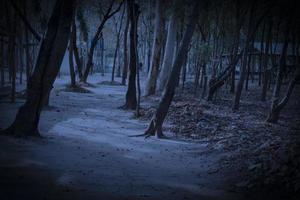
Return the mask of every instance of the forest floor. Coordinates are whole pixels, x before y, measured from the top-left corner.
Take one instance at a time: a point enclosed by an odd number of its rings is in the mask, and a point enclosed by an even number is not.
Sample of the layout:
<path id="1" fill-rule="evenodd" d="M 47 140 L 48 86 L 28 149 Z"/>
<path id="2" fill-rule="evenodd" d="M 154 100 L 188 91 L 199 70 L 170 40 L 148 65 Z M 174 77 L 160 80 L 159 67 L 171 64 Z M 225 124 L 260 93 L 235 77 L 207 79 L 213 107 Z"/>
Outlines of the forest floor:
<path id="1" fill-rule="evenodd" d="M 158 97 L 142 98 L 143 118 L 135 119 L 133 112 L 119 109 L 124 103 L 126 87 L 117 84 L 113 85 L 106 84 L 109 79 L 109 75 L 103 77 L 96 73 L 88 79 L 92 85 L 85 87 L 85 93 L 70 92 L 66 85 L 69 81 L 69 77 L 63 76 L 57 79 L 55 86 L 51 94 L 50 106 L 43 110 L 40 122 L 39 129 L 43 138 L 39 139 L 30 138 L 26 139 L 0 136 L 0 199 L 145 199 L 264 199 L 272 194 L 258 192 L 254 193 L 249 189 L 251 173 L 264 167 L 264 158 L 274 154 L 278 155 L 278 150 L 286 146 L 291 147 L 290 142 L 299 130 L 298 111 L 291 102 L 278 125 L 271 125 L 264 122 L 267 104 L 254 104 L 243 100 L 240 112 L 230 112 L 230 101 L 225 99 L 216 99 L 215 103 L 209 103 L 184 93 L 177 95 L 171 107 L 164 129 L 168 139 L 164 139 L 136 137 L 131 136 L 144 133 L 149 121 L 153 108 L 158 103 Z M 19 98 L 15 104 L 10 104 L 7 98 L 0 100 L 0 128 L 6 128 L 12 122 L 19 107 L 25 101 Z"/>

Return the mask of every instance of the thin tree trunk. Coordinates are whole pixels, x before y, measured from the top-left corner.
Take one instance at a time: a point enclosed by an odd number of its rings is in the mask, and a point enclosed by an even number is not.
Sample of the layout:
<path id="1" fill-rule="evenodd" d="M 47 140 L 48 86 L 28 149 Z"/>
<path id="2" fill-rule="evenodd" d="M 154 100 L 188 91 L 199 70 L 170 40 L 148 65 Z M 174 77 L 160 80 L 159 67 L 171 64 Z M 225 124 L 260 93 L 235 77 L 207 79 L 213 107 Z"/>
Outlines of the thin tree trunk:
<path id="1" fill-rule="evenodd" d="M 188 50 L 189 45 L 194 31 L 195 27 L 199 14 L 199 5 L 200 5 L 199 1 L 193 1 L 193 8 L 192 13 L 190 17 L 179 48 L 178 53 L 175 59 L 172 69 L 171 74 L 168 79 L 167 83 L 160 101 L 157 109 L 145 133 L 147 135 L 154 135 L 157 133 L 157 137 L 163 137 L 162 126 L 170 105 L 175 93 L 176 83 L 179 78 L 181 69 Z"/>
<path id="2" fill-rule="evenodd" d="M 21 136 L 39 136 L 38 126 L 44 98 L 48 93 L 53 84 L 58 72 L 64 56 L 68 42 L 70 33 L 70 29 L 74 10 L 75 0 L 67 0 L 61 1 L 57 0 L 48 24 L 48 28 L 45 37 L 42 42 L 33 75 L 30 78 L 28 86 L 28 95 L 25 104 L 21 106 L 12 125 L 8 129 L 4 130 L 4 133 Z"/>
<path id="3" fill-rule="evenodd" d="M 277 122 L 279 118 L 280 112 L 287 102 L 291 94 L 295 84 L 297 76 L 299 72 L 299 68 L 295 77 L 296 78 L 293 78 L 289 85 L 286 96 L 285 97 L 281 102 L 279 102 L 281 87 L 283 78 L 283 74 L 286 67 L 286 58 L 289 41 L 289 37 L 291 22 L 291 18 L 286 26 L 285 35 L 285 39 L 282 50 L 280 58 L 279 65 L 277 72 L 276 81 L 273 93 L 271 108 L 269 115 L 267 118 L 267 122 L 277 123 L 275 122 Z"/>
<path id="4" fill-rule="evenodd" d="M 19 37 L 19 83 L 22 84 L 23 82 L 23 72 L 24 68 L 23 55 L 23 41 L 22 34 L 24 33 L 21 33 Z"/>
<path id="5" fill-rule="evenodd" d="M 236 73 L 236 66 L 232 67 L 234 68 L 231 73 L 231 86 L 230 91 L 233 95 L 235 91 L 235 81 L 236 77 L 235 79 Z"/>
<path id="6" fill-rule="evenodd" d="M 129 22 L 130 18 L 129 20 L 129 12 L 127 8 L 127 16 L 126 23 L 125 27 L 123 40 L 124 50 L 124 61 L 122 75 L 122 85 L 126 85 L 127 74 L 128 68 L 128 55 L 127 47 L 128 43 L 127 45 L 128 38 L 127 40 L 128 36 Z M 128 9 L 128 6 L 127 7 Z"/>
<path id="7" fill-rule="evenodd" d="M 136 64 L 138 67 L 136 75 L 137 75 L 136 86 L 137 84 L 137 100 L 136 113 L 136 117 L 139 117 L 140 115 L 140 99 L 141 95 L 140 78 L 140 73 L 141 67 L 140 69 L 139 57 L 138 50 L 136 47 L 136 58 L 137 64 Z M 138 36 L 136 33 L 135 37 L 136 36 L 135 41 L 135 45 L 137 48 L 138 40 Z M 135 32 L 137 33 L 137 25 L 136 25 L 135 29 L 136 28 Z M 134 13 L 134 15 L 139 15 L 139 13 Z M 135 23 L 137 24 L 137 22 Z M 137 17 L 138 19 L 138 16 Z"/>
<path id="8" fill-rule="evenodd" d="M 114 77 L 116 64 L 116 59 L 118 55 L 120 40 L 120 36 L 123 23 L 124 13 L 125 15 L 125 9 L 126 5 L 124 5 L 124 8 L 122 12 L 120 23 L 119 28 L 117 31 L 116 44 L 114 55 L 113 64 L 112 70 L 111 83 L 115 82 L 114 81 Z"/>
<path id="9" fill-rule="evenodd" d="M 246 73 L 246 77 L 245 90 L 248 91 L 249 85 L 249 78 L 251 70 L 250 67 L 251 69 L 251 62 L 252 64 L 251 59 L 252 57 L 249 53 L 248 57 L 247 68 Z"/>
<path id="10" fill-rule="evenodd" d="M 74 68 L 73 55 L 73 51 L 74 53 L 73 49 L 74 49 L 73 43 L 74 37 L 73 39 L 74 35 L 74 30 L 72 25 L 71 36 L 70 34 L 69 49 L 69 62 L 70 78 L 70 82 L 71 80 L 70 86 L 73 88 L 77 87 L 76 86 L 76 77 Z"/>
<path id="11" fill-rule="evenodd" d="M 265 26 L 266 26 L 264 22 L 263 27 L 261 41 L 260 48 L 259 63 L 259 74 L 258 81 L 258 85 L 261 86 L 262 78 L 262 73 L 263 57 L 263 51 L 264 53 L 263 49 L 264 45 Z"/>
<path id="12" fill-rule="evenodd" d="M 178 5 L 178 1 L 173 2 L 175 3 L 173 11 L 168 27 L 167 39 L 166 43 L 165 52 L 163 59 L 162 69 L 161 69 L 158 81 L 158 92 L 162 92 L 168 79 L 169 75 L 170 74 L 173 60 L 175 47 L 176 45 L 176 34 L 178 25 L 177 24 L 178 18 L 177 20 L 177 16 L 178 8 L 177 10 Z"/>
<path id="13" fill-rule="evenodd" d="M 137 104 L 136 89 L 136 78 L 137 62 L 137 54 L 136 56 L 137 50 L 137 41 L 136 43 L 137 36 L 137 32 L 138 10 L 139 8 L 137 4 L 135 4 L 133 0 L 128 0 L 128 11 L 130 22 L 130 50 L 129 69 L 130 69 L 129 73 L 129 77 L 128 86 L 126 94 L 126 101 L 124 106 L 122 106 L 126 109 L 132 109 L 132 110 L 136 109 Z"/>
<path id="14" fill-rule="evenodd" d="M 268 67 L 269 61 L 269 55 L 267 55 L 271 52 L 270 49 L 271 45 L 272 29 L 273 23 L 271 19 L 269 26 L 268 32 L 267 39 L 265 46 L 265 49 L 263 59 L 263 75 L 262 86 L 261 101 L 266 101 L 266 97 L 268 88 L 268 85 L 270 81 L 270 72 Z"/>
<path id="15" fill-rule="evenodd" d="M 1 64 L 0 62 L 1 66 L 1 86 L 4 86 L 5 82 L 4 65 L 5 61 L 4 63 L 4 40 L 2 35 L 1 38 L 1 42 L 0 40 L 1 44 L 1 48 L 0 46 L 1 50 L 1 56 L 0 54 L 1 58 Z"/>
<path id="16" fill-rule="evenodd" d="M 155 27 L 154 40 L 152 48 L 152 55 L 150 71 L 149 72 L 146 86 L 145 91 L 145 96 L 154 95 L 156 91 L 156 85 L 161 56 L 163 45 L 163 38 L 165 21 L 163 16 L 165 1 L 161 0 L 156 0 L 156 8 L 155 15 L 156 13 L 155 23 Z"/>
<path id="17" fill-rule="evenodd" d="M 82 82 L 86 83 L 87 81 L 88 76 L 92 68 L 93 64 L 93 59 L 94 51 L 98 41 L 102 35 L 102 31 L 106 22 L 110 18 L 116 13 L 119 11 L 123 2 L 121 2 L 117 8 L 113 11 L 112 10 L 115 0 L 111 0 L 110 4 L 100 24 L 97 29 L 97 30 L 91 42 L 91 45 L 88 51 L 88 56 L 86 65 L 84 73 L 82 78 L 81 81 Z"/>
<path id="18" fill-rule="evenodd" d="M 101 49 L 101 73 L 103 77 L 105 74 L 105 63 L 104 48 L 104 39 L 102 38 L 100 39 Z"/>
<path id="19" fill-rule="evenodd" d="M 72 31 L 71 35 L 72 39 L 72 44 L 74 56 L 77 68 L 79 79 L 81 79 L 83 75 L 82 74 L 82 64 L 79 54 L 77 44 L 77 31 L 75 22 L 75 18 L 72 23 Z"/>
<path id="20" fill-rule="evenodd" d="M 31 71 L 30 56 L 29 39 L 29 36 L 28 31 L 29 30 L 25 29 L 25 40 L 26 46 L 25 46 L 26 62 L 26 86 L 27 84 L 26 88 L 28 88 L 29 78 L 31 74 Z M 24 7 L 24 14 L 27 18 L 26 6 L 26 2 L 25 0 Z"/>
<path id="21" fill-rule="evenodd" d="M 206 63 L 204 63 L 203 66 L 203 73 L 202 71 L 204 79 L 202 94 L 202 98 L 204 98 L 206 96 L 207 86 L 208 78 L 206 72 Z"/>
<path id="22" fill-rule="evenodd" d="M 186 76 L 187 70 L 187 65 L 188 55 L 186 55 L 186 57 L 184 59 L 184 65 L 183 63 L 181 74 L 182 74 L 181 78 L 182 76 L 182 85 L 181 90 L 183 91 L 185 87 Z"/>
<path id="23" fill-rule="evenodd" d="M 194 66 L 195 71 L 194 84 L 194 95 L 197 96 L 198 89 L 199 85 L 200 78 L 201 66 L 199 62 L 198 63 L 198 58 L 196 58 L 195 67 Z"/>
<path id="24" fill-rule="evenodd" d="M 25 26 L 29 31 L 30 29 L 30 31 L 37 41 L 41 41 L 41 37 L 40 36 L 32 27 L 26 17 L 18 7 L 13 0 L 9 0 L 11 1 L 8 1 L 15 11 L 16 15 L 17 13 L 18 15 L 25 25 Z"/>
<path id="25" fill-rule="evenodd" d="M 16 60 L 15 56 L 16 50 L 15 51 L 16 33 L 16 15 L 13 11 L 13 14 L 10 8 L 8 8 L 8 22 L 9 34 L 8 53 L 8 63 L 11 73 L 11 75 L 10 75 L 12 87 L 11 88 L 11 102 L 13 103 L 15 102 L 16 84 Z"/>
<path id="26" fill-rule="evenodd" d="M 243 58 L 243 61 L 241 65 L 240 72 L 240 77 L 237 86 L 234 98 L 233 106 L 233 110 L 238 110 L 239 108 L 240 99 L 244 83 L 246 76 L 247 71 L 246 70 L 248 58 L 247 55 L 248 52 L 246 51 L 242 53 L 244 54 Z"/>
<path id="27" fill-rule="evenodd" d="M 246 40 L 245 49 L 243 53 L 243 62 L 240 71 L 240 76 L 237 87 L 236 92 L 234 97 L 233 106 L 232 110 L 238 110 L 239 108 L 241 95 L 242 93 L 244 82 L 246 78 L 247 72 L 246 68 L 248 63 L 247 62 L 248 59 L 251 59 L 247 56 L 249 51 L 250 45 L 253 41 L 254 39 L 255 31 L 253 25 L 254 17 L 254 13 L 256 5 L 256 1 L 253 1 L 252 5 L 251 5 L 249 17 L 248 32 Z"/>

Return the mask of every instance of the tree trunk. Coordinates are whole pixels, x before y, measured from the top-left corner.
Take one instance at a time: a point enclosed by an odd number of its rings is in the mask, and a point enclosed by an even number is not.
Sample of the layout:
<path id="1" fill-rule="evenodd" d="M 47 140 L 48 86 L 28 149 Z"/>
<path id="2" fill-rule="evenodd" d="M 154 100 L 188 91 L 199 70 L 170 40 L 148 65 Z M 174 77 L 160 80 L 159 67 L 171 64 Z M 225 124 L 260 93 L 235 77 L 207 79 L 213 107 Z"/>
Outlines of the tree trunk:
<path id="1" fill-rule="evenodd" d="M 139 117 L 140 115 L 140 99 L 141 95 L 140 80 L 140 73 L 141 67 L 140 69 L 139 57 L 138 50 L 136 47 L 136 58 L 137 62 L 136 62 L 138 67 L 136 75 L 137 77 L 135 78 L 137 78 L 136 82 L 137 88 L 137 100 L 136 113 L 136 117 Z M 137 33 L 136 35 L 135 41 L 135 45 L 137 48 L 138 38 Z M 136 27 L 136 33 L 137 31 L 137 25 Z"/>
<path id="2" fill-rule="evenodd" d="M 263 46 L 264 42 L 265 28 L 265 22 L 263 25 L 261 40 L 260 50 L 259 61 L 259 73 L 258 82 L 258 86 L 261 86 L 262 78 L 262 69 L 263 61 L 262 63 L 263 59 L 263 50 L 264 44 Z"/>
<path id="3" fill-rule="evenodd" d="M 181 90 L 183 91 L 185 87 L 186 76 L 187 68 L 187 64 L 188 56 L 186 53 L 186 57 L 185 55 L 184 61 L 181 72 L 182 76 L 181 75 L 182 81 L 182 85 Z"/>
<path id="4" fill-rule="evenodd" d="M 82 64 L 79 54 L 77 44 L 77 31 L 75 22 L 75 18 L 72 23 L 72 31 L 71 35 L 72 39 L 72 44 L 74 56 L 77 68 L 79 79 L 81 79 L 83 75 L 82 74 Z"/>
<path id="5" fill-rule="evenodd" d="M 16 14 L 18 14 L 18 15 L 23 22 L 26 28 L 30 31 L 37 41 L 41 41 L 41 37 L 40 36 L 32 27 L 26 17 L 15 3 L 13 0 L 9 1 L 8 1 L 13 8 Z"/>
<path id="6" fill-rule="evenodd" d="M 19 83 L 22 84 L 23 82 L 23 72 L 24 68 L 23 55 L 23 41 L 22 34 L 24 33 L 21 33 L 19 37 L 19 53 L 18 51 L 19 55 Z"/>
<path id="7" fill-rule="evenodd" d="M 116 59 L 118 54 L 120 41 L 120 36 L 123 23 L 124 13 L 125 15 L 125 9 L 126 5 L 124 5 L 124 8 L 121 16 L 121 20 L 119 20 L 120 22 L 119 30 L 117 30 L 117 34 L 116 41 L 117 39 L 114 55 L 113 65 L 112 72 L 111 83 L 115 82 L 114 81 L 114 77 L 116 65 Z"/>
<path id="8" fill-rule="evenodd" d="M 272 32 L 272 28 L 273 24 L 271 19 L 269 26 L 268 32 L 267 39 L 265 46 L 265 49 L 263 57 L 263 75 L 262 86 L 261 101 L 266 101 L 266 97 L 268 88 L 268 84 L 270 81 L 270 72 L 268 67 L 269 61 L 269 55 L 268 55 L 271 51 L 270 52 L 270 47 L 272 46 L 271 42 Z"/>
<path id="9" fill-rule="evenodd" d="M 299 80 L 299 72 L 296 72 L 296 76 L 290 81 L 286 94 L 283 99 L 279 102 L 279 99 L 277 98 L 273 99 L 273 100 L 270 112 L 266 120 L 268 122 L 273 123 L 277 123 L 278 119 L 279 119 L 280 113 L 287 103 L 289 99 L 296 84 L 297 79 Z M 297 77 L 298 75 L 298 78 L 295 77 Z"/>
<path id="10" fill-rule="evenodd" d="M 177 15 L 178 10 L 177 9 L 178 5 L 178 1 L 173 2 L 175 3 L 173 11 L 168 27 L 167 39 L 166 43 L 165 52 L 163 60 L 162 69 L 161 69 L 158 81 L 158 92 L 162 92 L 168 79 L 169 75 L 171 71 L 172 64 L 174 55 L 174 51 L 176 44 L 176 34 L 178 25 L 177 24 L 178 20 L 176 15 Z"/>
<path id="11" fill-rule="evenodd" d="M 290 23 L 290 20 L 286 26 L 285 35 L 284 34 L 285 40 L 282 49 L 281 55 L 280 57 L 279 66 L 277 71 L 276 82 L 274 88 L 271 106 L 271 108 L 267 121 L 268 122 L 276 123 L 278 120 L 280 112 L 287 102 L 291 94 L 295 84 L 299 69 L 298 68 L 297 73 L 294 79 L 290 82 L 287 93 L 285 97 L 281 102 L 279 102 L 281 86 L 282 85 L 283 75 L 286 65 L 286 58 L 289 41 L 289 37 L 291 21 Z"/>
<path id="12" fill-rule="evenodd" d="M 173 65 L 171 73 L 169 77 L 165 88 L 157 109 L 145 133 L 147 135 L 154 135 L 157 133 L 157 137 L 163 137 L 162 125 L 167 114 L 169 107 L 174 96 L 177 81 L 179 78 L 181 69 L 188 50 L 189 45 L 192 37 L 199 14 L 199 5 L 200 5 L 199 1 L 193 1 L 193 8 L 192 13 L 190 17 L 184 34 L 176 57 Z"/>
<path id="13" fill-rule="evenodd" d="M 73 88 L 77 87 L 76 86 L 76 80 L 74 67 L 73 56 L 74 48 L 73 43 L 74 37 L 73 39 L 74 35 L 74 30 L 72 25 L 71 36 L 70 34 L 69 49 L 69 62 L 70 78 L 70 82 L 71 80 L 70 86 Z"/>
<path id="14" fill-rule="evenodd" d="M 13 14 L 11 10 L 9 7 L 7 11 L 8 17 L 8 26 L 9 32 L 8 55 L 8 63 L 11 74 L 10 76 L 11 80 L 12 87 L 11 88 L 11 101 L 12 103 L 15 102 L 16 84 L 16 59 L 15 55 L 16 51 L 15 49 L 16 35 L 16 15 L 13 11 Z"/>
<path id="15" fill-rule="evenodd" d="M 31 69 L 30 54 L 29 41 L 30 43 L 28 31 L 29 30 L 25 29 L 25 40 L 26 46 L 25 46 L 26 62 L 26 83 L 27 87 L 25 88 L 28 88 L 29 78 L 31 74 Z M 27 16 L 26 7 L 26 1 L 24 4 L 24 15 Z"/>
<path id="16" fill-rule="evenodd" d="M 216 78 L 216 79 L 209 82 L 209 88 L 207 96 L 207 101 L 212 101 L 214 95 L 216 91 L 224 85 L 226 79 L 231 75 L 231 93 L 234 93 L 235 87 L 235 76 L 236 66 L 242 56 L 242 52 L 239 53 L 240 37 L 240 32 L 242 24 L 240 22 L 240 10 L 239 1 L 235 1 L 237 2 L 236 11 L 236 21 L 235 28 L 233 45 L 232 50 L 232 54 L 229 65 L 223 72 L 223 73 Z"/>
<path id="17" fill-rule="evenodd" d="M 124 33 L 123 43 L 124 47 L 124 62 L 122 74 L 122 85 L 126 85 L 127 74 L 128 68 L 128 55 L 127 46 L 128 42 L 127 44 L 128 38 L 127 40 L 128 36 L 129 22 L 130 18 L 129 20 L 129 12 L 127 8 L 127 16 L 125 28 Z"/>
<path id="18" fill-rule="evenodd" d="M 256 5 L 256 3 L 257 2 L 253 1 L 250 10 L 249 18 L 248 31 L 247 36 L 245 44 L 245 49 L 243 53 L 243 62 L 240 71 L 240 76 L 237 87 L 236 92 L 234 97 L 233 106 L 232 110 L 238 110 L 239 108 L 240 100 L 244 83 L 244 82 L 246 78 L 247 72 L 246 68 L 248 63 L 247 62 L 247 57 L 249 60 L 248 54 L 250 46 L 251 43 L 253 42 L 255 34 L 255 30 L 253 26 L 254 17 L 254 13 Z"/>
<path id="19" fill-rule="evenodd" d="M 0 62 L 1 66 L 1 86 L 4 86 L 5 82 L 4 71 L 4 62 L 5 64 L 4 59 L 4 40 L 2 35 L 1 37 L 1 42 L 0 40 L 1 44 L 1 48 L 0 46 L 1 50 L 1 56 L 0 54 L 1 58 L 1 64 Z"/>
<path id="20" fill-rule="evenodd" d="M 247 71 L 246 70 L 248 57 L 247 55 L 248 51 L 245 51 L 243 57 L 243 61 L 241 65 L 240 72 L 240 77 L 237 86 L 234 98 L 233 106 L 233 110 L 238 110 L 239 108 L 240 99 L 244 83 L 246 76 Z"/>
<path id="21" fill-rule="evenodd" d="M 204 80 L 202 93 L 202 97 L 203 99 L 206 95 L 207 86 L 208 78 L 206 72 L 206 63 L 203 64 L 203 69 L 202 70 L 204 71 L 202 71 L 204 79 L 203 82 Z"/>
<path id="22" fill-rule="evenodd" d="M 194 95 L 197 96 L 198 89 L 199 85 L 200 78 L 201 66 L 201 62 L 200 64 L 198 60 L 200 59 L 197 57 L 196 56 L 195 68 L 194 66 L 195 71 L 194 82 Z"/>
<path id="23" fill-rule="evenodd" d="M 106 22 L 110 18 L 116 13 L 119 11 L 121 6 L 123 2 L 121 2 L 117 8 L 113 11 L 112 10 L 115 0 L 111 0 L 110 4 L 100 24 L 97 29 L 97 30 L 91 42 L 91 45 L 88 51 L 88 55 L 87 62 L 83 76 L 81 80 L 81 82 L 82 82 L 86 83 L 87 81 L 88 76 L 92 68 L 93 64 L 93 59 L 94 51 L 98 41 L 102 35 L 102 31 Z"/>
<path id="24" fill-rule="evenodd" d="M 248 91 L 249 83 L 249 78 L 251 71 L 250 67 L 251 68 L 252 59 L 251 61 L 252 57 L 249 53 L 247 63 L 246 77 L 245 90 Z"/>
<path id="25" fill-rule="evenodd" d="M 137 4 L 135 4 L 133 0 L 128 0 L 128 11 L 130 22 L 130 50 L 129 67 L 130 71 L 129 73 L 129 77 L 128 86 L 126 94 L 126 101 L 124 107 L 126 109 L 132 109 L 132 110 L 136 109 L 137 104 L 136 91 L 136 78 L 137 62 L 137 54 L 136 56 L 137 50 L 137 40 L 136 42 L 137 36 L 137 32 L 138 10 L 139 9 Z"/>
<path id="26" fill-rule="evenodd" d="M 236 77 L 235 79 L 236 73 L 236 66 L 234 66 L 232 71 L 231 74 L 231 86 L 230 91 L 233 95 L 235 91 L 235 81 Z"/>
<path id="27" fill-rule="evenodd" d="M 48 93 L 53 84 L 58 72 L 64 56 L 69 38 L 70 30 L 75 2 L 75 0 L 67 0 L 61 1 L 57 0 L 51 17 L 48 24 L 48 28 L 45 37 L 42 42 L 33 75 L 30 78 L 28 86 L 28 95 L 25 104 L 21 106 L 12 125 L 3 132 L 6 133 L 19 136 L 39 136 L 38 127 L 39 119 L 43 104 L 43 99 Z"/>
<path id="28" fill-rule="evenodd" d="M 164 18 L 164 9 L 165 1 L 161 0 L 156 0 L 156 8 L 155 12 L 156 16 L 155 21 L 155 27 L 154 40 L 152 48 L 152 55 L 150 71 L 149 72 L 146 86 L 145 91 L 145 96 L 154 95 L 156 91 L 156 84 L 160 62 L 161 55 L 163 46 L 163 42 L 164 26 L 165 25 Z"/>

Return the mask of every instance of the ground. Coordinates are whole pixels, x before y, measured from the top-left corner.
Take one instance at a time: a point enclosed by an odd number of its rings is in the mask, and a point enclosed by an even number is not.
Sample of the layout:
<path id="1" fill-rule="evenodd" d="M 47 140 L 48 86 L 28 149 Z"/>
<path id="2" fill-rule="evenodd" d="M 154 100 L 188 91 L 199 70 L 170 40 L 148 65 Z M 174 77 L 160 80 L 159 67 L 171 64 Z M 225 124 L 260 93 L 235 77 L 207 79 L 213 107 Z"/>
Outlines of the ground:
<path id="1" fill-rule="evenodd" d="M 97 73 L 88 80 L 93 85 L 84 87 L 91 92 L 83 93 L 70 92 L 66 87 L 69 77 L 63 76 L 57 79 L 55 86 L 51 94 L 50 106 L 44 109 L 41 117 L 39 129 L 43 138 L 39 139 L 29 138 L 14 138 L 0 135 L 0 199 L 141 199 L 253 199 L 264 198 L 258 194 L 250 194 L 236 188 L 237 185 L 242 182 L 245 175 L 237 163 L 228 167 L 220 167 L 224 162 L 224 157 L 229 158 L 233 155 L 232 151 L 211 148 L 215 143 L 203 140 L 190 140 L 172 133 L 169 128 L 165 128 L 168 139 L 133 137 L 132 136 L 144 133 L 149 121 L 144 119 L 135 119 L 133 112 L 120 109 L 124 102 L 126 87 L 116 84 L 112 86 L 100 81 L 109 80 L 109 75 L 103 77 Z M 9 103 L 7 99 L 2 99 L 0 105 L 0 128 L 6 128 L 13 120 L 18 108 L 24 100 L 18 99 L 16 104 Z M 154 106 L 156 101 L 149 99 L 143 99 L 143 108 Z M 169 119 L 164 127 L 173 127 Z"/>

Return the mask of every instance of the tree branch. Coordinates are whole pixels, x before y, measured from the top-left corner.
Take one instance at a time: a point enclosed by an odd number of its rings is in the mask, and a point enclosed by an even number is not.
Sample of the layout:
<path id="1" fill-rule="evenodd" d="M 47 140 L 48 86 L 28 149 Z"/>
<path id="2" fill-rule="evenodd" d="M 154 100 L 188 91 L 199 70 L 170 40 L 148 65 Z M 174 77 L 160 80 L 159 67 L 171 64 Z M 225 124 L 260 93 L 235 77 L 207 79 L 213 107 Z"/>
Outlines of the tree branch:
<path id="1" fill-rule="evenodd" d="M 11 5 L 16 12 L 19 16 L 25 25 L 33 35 L 34 36 L 36 40 L 41 41 L 41 37 L 32 27 L 28 21 L 26 17 L 18 7 L 13 0 L 11 0 L 9 1 Z"/>

